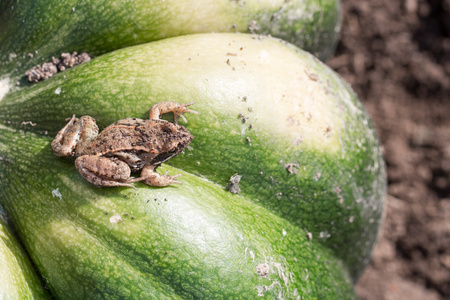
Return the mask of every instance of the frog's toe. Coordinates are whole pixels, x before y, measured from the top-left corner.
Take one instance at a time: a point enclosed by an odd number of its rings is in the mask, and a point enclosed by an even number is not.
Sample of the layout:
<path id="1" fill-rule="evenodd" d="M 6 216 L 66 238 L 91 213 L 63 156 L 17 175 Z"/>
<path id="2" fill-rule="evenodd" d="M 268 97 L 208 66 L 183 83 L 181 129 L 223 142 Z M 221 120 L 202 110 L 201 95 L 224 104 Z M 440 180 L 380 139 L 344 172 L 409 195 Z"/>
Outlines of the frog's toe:
<path id="1" fill-rule="evenodd" d="M 151 186 L 158 187 L 164 187 L 169 185 L 175 183 L 182 185 L 182 182 L 181 182 L 175 179 L 179 177 L 183 174 L 179 174 L 171 176 L 165 175 L 161 175 L 157 173 L 154 173 L 150 175 L 146 177 L 145 176 L 144 182 L 149 185 Z"/>
<path id="2" fill-rule="evenodd" d="M 177 125 L 178 123 L 178 119 L 181 118 L 186 123 L 188 122 L 183 113 L 191 113 L 199 115 L 199 112 L 189 109 L 186 107 L 194 104 L 194 102 L 190 102 L 190 103 L 183 104 L 173 111 L 174 115 L 174 121 Z"/>

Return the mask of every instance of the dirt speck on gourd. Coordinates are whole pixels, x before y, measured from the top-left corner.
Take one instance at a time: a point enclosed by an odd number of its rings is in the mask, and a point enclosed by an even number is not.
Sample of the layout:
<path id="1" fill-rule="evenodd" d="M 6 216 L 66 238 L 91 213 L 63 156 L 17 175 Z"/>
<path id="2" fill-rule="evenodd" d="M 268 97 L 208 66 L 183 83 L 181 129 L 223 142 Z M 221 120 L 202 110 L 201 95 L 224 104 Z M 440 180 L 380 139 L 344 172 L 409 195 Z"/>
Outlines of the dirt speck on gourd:
<path id="1" fill-rule="evenodd" d="M 242 122 L 242 123 L 246 123 L 246 121 L 250 118 L 248 117 L 247 117 L 241 113 L 238 115 L 239 120 L 240 118 Z"/>
<path id="2" fill-rule="evenodd" d="M 286 163 L 284 166 L 284 167 L 289 173 L 290 174 L 297 174 L 299 170 L 300 165 L 295 163 Z"/>
<path id="3" fill-rule="evenodd" d="M 55 188 L 57 189 L 52 190 L 52 197 L 56 197 L 60 199 L 61 201 L 62 199 L 62 195 L 59 190 L 59 188 Z"/>
<path id="4" fill-rule="evenodd" d="M 252 22 L 251 20 L 248 26 L 248 29 L 250 33 L 255 34 L 256 32 L 256 31 L 260 30 L 260 27 L 258 25 L 256 20 L 252 20 Z"/>
<path id="5" fill-rule="evenodd" d="M 110 223 L 118 223 L 122 221 L 122 219 L 120 215 L 118 214 L 113 215 L 110 219 Z"/>
<path id="6" fill-rule="evenodd" d="M 268 264 L 266 263 L 261 263 L 256 266 L 256 268 L 257 274 L 262 277 L 266 277 L 269 273 L 270 272 L 270 268 Z"/>
<path id="7" fill-rule="evenodd" d="M 318 75 L 314 73 L 311 73 L 305 70 L 305 73 L 311 81 L 318 81 Z"/>

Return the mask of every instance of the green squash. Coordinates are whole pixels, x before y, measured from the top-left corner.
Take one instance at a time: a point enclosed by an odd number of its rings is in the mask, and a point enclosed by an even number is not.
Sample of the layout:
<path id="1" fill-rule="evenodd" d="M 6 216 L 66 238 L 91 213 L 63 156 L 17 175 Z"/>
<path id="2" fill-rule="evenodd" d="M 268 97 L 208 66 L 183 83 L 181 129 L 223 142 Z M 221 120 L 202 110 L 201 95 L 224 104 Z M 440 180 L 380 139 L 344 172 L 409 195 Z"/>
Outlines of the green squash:
<path id="1" fill-rule="evenodd" d="M 0 205 L 0 264 L 1 268 L 0 277 L 0 299 L 50 299 L 49 294 L 45 291 L 39 278 L 32 266 L 27 255 L 7 223 L 4 219 L 4 214 L 3 209 Z"/>
<path id="2" fill-rule="evenodd" d="M 0 191 L 0 201 L 17 228 L 32 258 L 56 298 L 223 299 L 348 299 L 355 298 L 352 285 L 367 264 L 380 225 L 386 188 L 385 171 L 378 140 L 371 121 L 356 96 L 340 77 L 311 55 L 280 40 L 241 34 L 199 34 L 168 39 L 111 52 L 30 87 L 14 88 L 0 101 Z M 150 106 L 160 101 L 195 102 L 192 108 L 201 115 L 187 114 L 188 123 L 184 124 L 195 138 L 185 152 L 161 167 L 157 172 L 181 173 L 183 184 L 158 189 L 136 182 L 137 191 L 130 188 L 95 188 L 78 174 L 71 159 L 54 157 L 49 143 L 71 114 L 94 116 L 101 129 L 119 119 L 129 117 L 147 118 Z M 236 173 L 242 175 L 239 195 L 226 191 L 229 178 Z"/>
<path id="3" fill-rule="evenodd" d="M 8 74 L 14 81 L 23 76 L 26 70 L 50 60 L 52 56 L 58 57 L 63 52 L 84 51 L 96 56 L 116 49 L 175 36 L 205 32 L 251 32 L 279 37 L 317 55 L 325 60 L 332 54 L 338 39 L 340 22 L 340 0 L 264 0 L 235 0 L 157 0 L 153 1 L 143 0 L 128 1 L 106 0 L 97 1 L 77 0 L 5 0 L 0 2 L 0 75 Z"/>

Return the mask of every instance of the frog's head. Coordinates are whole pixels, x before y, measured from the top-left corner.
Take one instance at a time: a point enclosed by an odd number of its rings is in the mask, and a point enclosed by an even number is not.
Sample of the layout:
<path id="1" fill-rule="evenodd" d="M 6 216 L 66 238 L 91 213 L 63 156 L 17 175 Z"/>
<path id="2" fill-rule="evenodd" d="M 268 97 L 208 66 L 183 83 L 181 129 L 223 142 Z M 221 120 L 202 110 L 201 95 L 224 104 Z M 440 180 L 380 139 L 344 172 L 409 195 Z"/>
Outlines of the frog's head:
<path id="1" fill-rule="evenodd" d="M 158 165 L 168 160 L 177 155 L 181 152 L 189 145 L 193 138 L 190 132 L 183 126 L 166 121 L 161 120 L 161 127 L 159 139 L 160 141 L 160 146 L 158 150 L 157 148 L 158 154 L 154 158 L 152 164 Z"/>

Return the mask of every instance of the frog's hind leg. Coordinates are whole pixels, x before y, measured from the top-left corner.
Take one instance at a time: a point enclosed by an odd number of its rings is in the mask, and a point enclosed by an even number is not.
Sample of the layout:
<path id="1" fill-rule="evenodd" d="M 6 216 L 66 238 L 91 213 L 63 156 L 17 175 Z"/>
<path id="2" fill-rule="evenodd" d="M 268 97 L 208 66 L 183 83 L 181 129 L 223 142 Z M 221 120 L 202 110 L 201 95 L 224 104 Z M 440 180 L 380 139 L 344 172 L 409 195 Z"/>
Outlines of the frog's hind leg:
<path id="1" fill-rule="evenodd" d="M 182 174 L 172 175 L 174 176 L 169 176 L 167 171 L 164 175 L 162 175 L 154 171 L 155 167 L 151 165 L 146 165 L 142 170 L 140 179 L 144 180 L 145 183 L 151 186 L 158 187 L 164 187 L 169 185 L 173 183 L 181 184 L 183 183 L 177 180 L 175 179 L 177 178 L 183 175 Z"/>
<path id="2" fill-rule="evenodd" d="M 79 140 L 79 136 L 80 126 L 78 126 L 79 122 L 77 118 L 73 115 L 69 121 L 58 133 L 52 142 L 51 146 L 56 156 L 67 156 L 72 155 L 75 148 Z"/>
<path id="3" fill-rule="evenodd" d="M 94 138 L 98 135 L 98 128 L 95 121 L 92 117 L 88 116 L 83 116 L 78 119 L 73 115 L 70 119 L 68 123 L 60 130 L 53 141 L 51 145 L 55 155 L 60 156 L 68 156 L 72 155 L 79 156 L 82 152 L 83 148 Z"/>
<path id="4" fill-rule="evenodd" d="M 131 170 L 129 166 L 124 162 L 115 158 L 109 158 L 92 155 L 79 156 L 75 161 L 75 165 L 80 174 L 89 182 L 99 187 L 108 186 L 125 186 L 137 189 L 129 183 L 145 180 L 142 178 L 135 178 L 130 176 Z"/>

